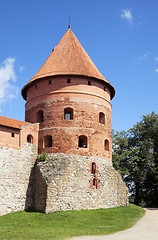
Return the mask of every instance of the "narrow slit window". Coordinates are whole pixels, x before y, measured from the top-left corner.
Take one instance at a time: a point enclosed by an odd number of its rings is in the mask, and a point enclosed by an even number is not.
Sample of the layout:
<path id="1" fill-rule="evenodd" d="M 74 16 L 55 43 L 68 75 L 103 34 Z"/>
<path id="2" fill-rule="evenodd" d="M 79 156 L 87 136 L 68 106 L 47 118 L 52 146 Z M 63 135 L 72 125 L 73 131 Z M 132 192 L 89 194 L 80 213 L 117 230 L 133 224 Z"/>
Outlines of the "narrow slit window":
<path id="1" fill-rule="evenodd" d="M 91 81 L 88 81 L 88 85 L 91 85 Z"/>
<path id="2" fill-rule="evenodd" d="M 102 112 L 100 112 L 99 115 L 99 123 L 104 124 L 105 124 L 105 114 Z"/>
<path id="3" fill-rule="evenodd" d="M 52 83 L 51 79 L 50 81 L 49 79 L 49 85 L 53 84 Z"/>
<path id="4" fill-rule="evenodd" d="M 36 90 L 38 87 L 36 83 L 35 88 Z"/>
<path id="5" fill-rule="evenodd" d="M 11 137 L 15 138 L 15 133 L 11 133 Z"/>
<path id="6" fill-rule="evenodd" d="M 94 185 L 97 190 L 98 187 L 98 182 L 96 178 L 93 178 L 93 187 Z"/>
<path id="7" fill-rule="evenodd" d="M 94 162 L 92 162 L 91 173 L 94 174 L 96 173 L 96 163 Z"/>
<path id="8" fill-rule="evenodd" d="M 109 151 L 109 141 L 106 139 L 104 142 L 104 149 L 107 151 Z"/>

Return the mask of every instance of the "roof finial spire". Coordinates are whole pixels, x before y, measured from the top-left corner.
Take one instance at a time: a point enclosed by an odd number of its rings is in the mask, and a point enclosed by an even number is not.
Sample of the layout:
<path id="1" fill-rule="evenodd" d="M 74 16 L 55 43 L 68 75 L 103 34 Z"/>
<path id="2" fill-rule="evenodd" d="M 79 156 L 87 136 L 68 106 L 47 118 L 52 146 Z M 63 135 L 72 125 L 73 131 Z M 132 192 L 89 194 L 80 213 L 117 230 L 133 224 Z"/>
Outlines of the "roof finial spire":
<path id="1" fill-rule="evenodd" d="M 71 15 L 69 13 L 69 22 L 68 29 L 71 29 Z"/>

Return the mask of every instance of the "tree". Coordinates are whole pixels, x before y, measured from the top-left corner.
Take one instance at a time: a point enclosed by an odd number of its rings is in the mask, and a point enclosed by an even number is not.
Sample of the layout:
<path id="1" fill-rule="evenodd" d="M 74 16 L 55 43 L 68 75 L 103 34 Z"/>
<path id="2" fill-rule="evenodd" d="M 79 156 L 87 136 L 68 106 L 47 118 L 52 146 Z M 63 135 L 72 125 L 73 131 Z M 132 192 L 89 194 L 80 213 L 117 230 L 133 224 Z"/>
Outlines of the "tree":
<path id="1" fill-rule="evenodd" d="M 126 132 L 125 131 L 117 132 L 112 132 L 113 140 L 113 164 L 116 169 L 120 172 L 126 183 L 129 188 L 129 192 L 135 197 L 135 204 L 139 205 L 144 202 L 149 206 L 158 207 L 158 115 L 153 112 L 150 114 L 142 117 L 142 120 L 134 125 L 134 127 L 130 129 Z"/>

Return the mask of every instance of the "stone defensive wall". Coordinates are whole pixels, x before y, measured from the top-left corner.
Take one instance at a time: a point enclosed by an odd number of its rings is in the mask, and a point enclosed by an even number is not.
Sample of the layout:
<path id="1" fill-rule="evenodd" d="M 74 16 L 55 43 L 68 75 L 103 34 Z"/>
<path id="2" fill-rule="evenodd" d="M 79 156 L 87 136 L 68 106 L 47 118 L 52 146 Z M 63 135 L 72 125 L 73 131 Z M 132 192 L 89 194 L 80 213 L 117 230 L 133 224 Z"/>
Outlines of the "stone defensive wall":
<path id="1" fill-rule="evenodd" d="M 128 189 L 118 173 L 114 169 L 110 160 L 108 159 L 95 157 L 58 153 L 48 153 L 46 161 L 40 161 L 37 157 L 37 145 L 26 143 L 19 149 L 15 149 L 4 147 L 0 147 L 0 198 L 1 205 L 0 214 L 1 215 L 26 209 L 33 208 L 38 211 L 48 213 L 54 211 L 75 209 L 73 210 L 88 209 L 109 208 L 128 204 Z"/>
<path id="2" fill-rule="evenodd" d="M 108 159 L 96 157 L 74 155 L 70 154 L 56 153 L 48 153 L 46 161 L 42 162 L 38 160 L 36 165 L 35 174 L 35 205 L 34 205 L 36 210 L 48 213 L 53 211 L 66 210 L 70 210 L 91 209 L 108 208 L 115 207 L 123 205 L 128 205 L 128 190 L 125 184 L 122 180 L 121 177 L 112 166 L 112 162 Z"/>
<path id="3" fill-rule="evenodd" d="M 28 143 L 23 144 L 20 149 L 16 149 L 4 147 L 0 147 L 0 201 L 1 205 L 0 210 L 0 215 L 23 210 L 32 207 L 33 205 L 34 184 L 33 173 L 34 165 L 36 161 L 37 157 L 37 145 L 32 144 Z"/>

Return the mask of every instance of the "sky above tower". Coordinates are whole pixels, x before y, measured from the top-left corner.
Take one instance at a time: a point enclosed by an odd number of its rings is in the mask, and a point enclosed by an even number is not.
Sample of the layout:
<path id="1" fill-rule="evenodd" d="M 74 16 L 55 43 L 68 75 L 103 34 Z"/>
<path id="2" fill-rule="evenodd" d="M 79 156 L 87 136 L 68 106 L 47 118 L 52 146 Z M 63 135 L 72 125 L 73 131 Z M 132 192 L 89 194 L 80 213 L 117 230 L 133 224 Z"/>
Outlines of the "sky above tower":
<path id="1" fill-rule="evenodd" d="M 115 87 L 116 94 L 112 101 L 112 128 L 116 130 L 127 130 L 133 126 L 141 117 L 154 111 L 158 114 L 158 23 L 158 0 L 147 1 L 139 0 L 98 0 L 79 0 L 61 0 L 57 1 L 47 0 L 29 0 L 25 1 L 0 0 L 0 30 L 1 36 L 0 43 L 0 115 L 24 121 L 24 108 L 25 102 L 21 96 L 21 89 L 38 71 L 67 30 L 69 23 L 69 14 L 71 14 L 71 28 L 81 44 L 103 76 Z"/>

